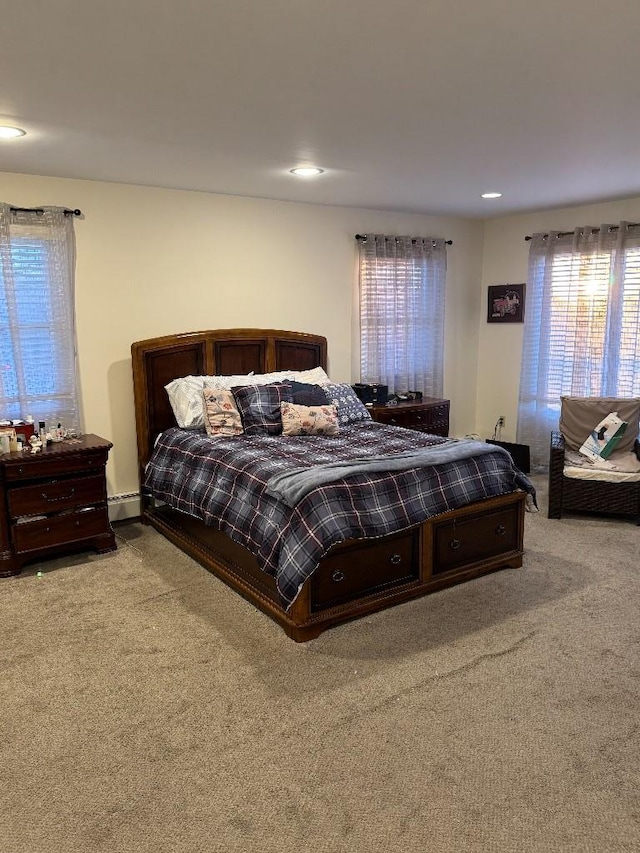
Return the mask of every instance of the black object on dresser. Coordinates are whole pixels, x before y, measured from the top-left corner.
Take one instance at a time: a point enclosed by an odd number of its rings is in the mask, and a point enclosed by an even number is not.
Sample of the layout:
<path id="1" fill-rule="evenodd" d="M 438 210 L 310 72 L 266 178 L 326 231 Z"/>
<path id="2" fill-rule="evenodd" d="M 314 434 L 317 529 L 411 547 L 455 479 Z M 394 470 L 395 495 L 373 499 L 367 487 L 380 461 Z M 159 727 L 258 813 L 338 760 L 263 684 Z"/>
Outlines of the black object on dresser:
<path id="1" fill-rule="evenodd" d="M 94 549 L 99 552 L 114 550 L 117 546 L 108 516 L 105 468 L 112 443 L 95 435 L 89 434 L 50 445 L 35 454 L 23 451 L 0 455 L 0 577 L 18 574 L 25 563 L 72 551 Z"/>
<path id="2" fill-rule="evenodd" d="M 449 435 L 449 418 L 450 400 L 430 397 L 423 397 L 422 401 L 402 401 L 393 406 L 383 405 L 373 405 L 370 409 L 373 420 L 381 423 L 403 427 L 445 437 Z"/>
<path id="3" fill-rule="evenodd" d="M 388 396 L 388 385 L 357 383 L 352 386 L 354 391 L 361 401 L 366 404 L 386 404 Z"/>

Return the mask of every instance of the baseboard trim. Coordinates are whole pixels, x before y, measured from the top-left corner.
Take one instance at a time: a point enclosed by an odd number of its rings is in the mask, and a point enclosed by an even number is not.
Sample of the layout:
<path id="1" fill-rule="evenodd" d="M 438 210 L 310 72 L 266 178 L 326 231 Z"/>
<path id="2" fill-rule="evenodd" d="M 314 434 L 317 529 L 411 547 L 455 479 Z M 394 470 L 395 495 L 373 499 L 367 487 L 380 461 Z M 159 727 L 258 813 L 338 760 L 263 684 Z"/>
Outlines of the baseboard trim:
<path id="1" fill-rule="evenodd" d="M 140 517 L 140 496 L 139 492 L 130 492 L 109 496 L 107 501 L 109 518 L 111 522 L 126 520 L 132 518 Z"/>

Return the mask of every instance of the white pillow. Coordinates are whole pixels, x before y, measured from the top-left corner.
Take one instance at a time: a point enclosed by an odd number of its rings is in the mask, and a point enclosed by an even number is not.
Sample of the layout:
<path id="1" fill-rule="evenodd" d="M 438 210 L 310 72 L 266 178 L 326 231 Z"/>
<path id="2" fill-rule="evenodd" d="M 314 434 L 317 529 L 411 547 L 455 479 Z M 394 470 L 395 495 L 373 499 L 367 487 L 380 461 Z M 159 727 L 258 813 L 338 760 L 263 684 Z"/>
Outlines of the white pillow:
<path id="1" fill-rule="evenodd" d="M 331 384 L 331 380 L 322 367 L 315 368 L 301 371 L 293 370 L 286 370 L 265 374 L 256 374 L 252 377 L 251 384 L 265 384 L 290 379 L 309 384 L 326 385 Z"/>
<path id="2" fill-rule="evenodd" d="M 203 390 L 205 386 L 215 390 L 230 390 L 233 386 L 253 384 L 253 378 L 250 373 L 245 375 L 217 376 L 189 376 L 178 378 L 169 383 L 165 386 L 176 421 L 179 427 L 189 429 L 205 428 Z"/>

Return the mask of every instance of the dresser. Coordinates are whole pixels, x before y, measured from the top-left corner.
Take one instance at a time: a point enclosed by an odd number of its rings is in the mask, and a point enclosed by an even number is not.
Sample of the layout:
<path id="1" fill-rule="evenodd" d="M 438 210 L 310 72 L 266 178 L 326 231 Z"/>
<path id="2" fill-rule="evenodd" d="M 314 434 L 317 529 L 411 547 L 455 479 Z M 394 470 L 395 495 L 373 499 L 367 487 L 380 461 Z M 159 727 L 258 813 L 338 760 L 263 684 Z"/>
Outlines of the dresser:
<path id="1" fill-rule="evenodd" d="M 25 451 L 0 455 L 0 578 L 19 573 L 25 563 L 71 551 L 94 549 L 100 553 L 116 549 L 115 536 L 108 518 L 105 469 L 112 443 L 96 435 L 89 434 L 52 444 L 35 454 Z"/>
<path id="2" fill-rule="evenodd" d="M 373 420 L 381 423 L 408 428 L 441 436 L 448 437 L 449 429 L 449 418 L 450 400 L 430 397 L 423 397 L 422 401 L 402 401 L 393 406 L 374 404 L 370 409 Z"/>

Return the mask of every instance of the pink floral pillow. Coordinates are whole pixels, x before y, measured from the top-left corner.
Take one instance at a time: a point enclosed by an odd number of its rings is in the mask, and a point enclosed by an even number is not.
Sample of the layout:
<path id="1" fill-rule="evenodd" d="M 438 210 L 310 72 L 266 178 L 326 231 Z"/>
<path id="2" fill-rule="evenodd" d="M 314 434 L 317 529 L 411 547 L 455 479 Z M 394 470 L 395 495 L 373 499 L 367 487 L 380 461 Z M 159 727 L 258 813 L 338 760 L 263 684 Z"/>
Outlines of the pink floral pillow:
<path id="1" fill-rule="evenodd" d="M 214 389 L 205 387 L 203 391 L 204 405 L 204 421 L 207 434 L 213 436 L 235 436 L 243 433 L 241 417 L 236 405 L 234 395 L 230 390 Z"/>
<path id="2" fill-rule="evenodd" d="M 338 419 L 336 406 L 328 403 L 324 405 L 310 406 L 299 405 L 287 402 L 281 402 L 282 429 L 283 435 L 293 436 L 298 435 L 337 435 L 339 431 Z"/>

